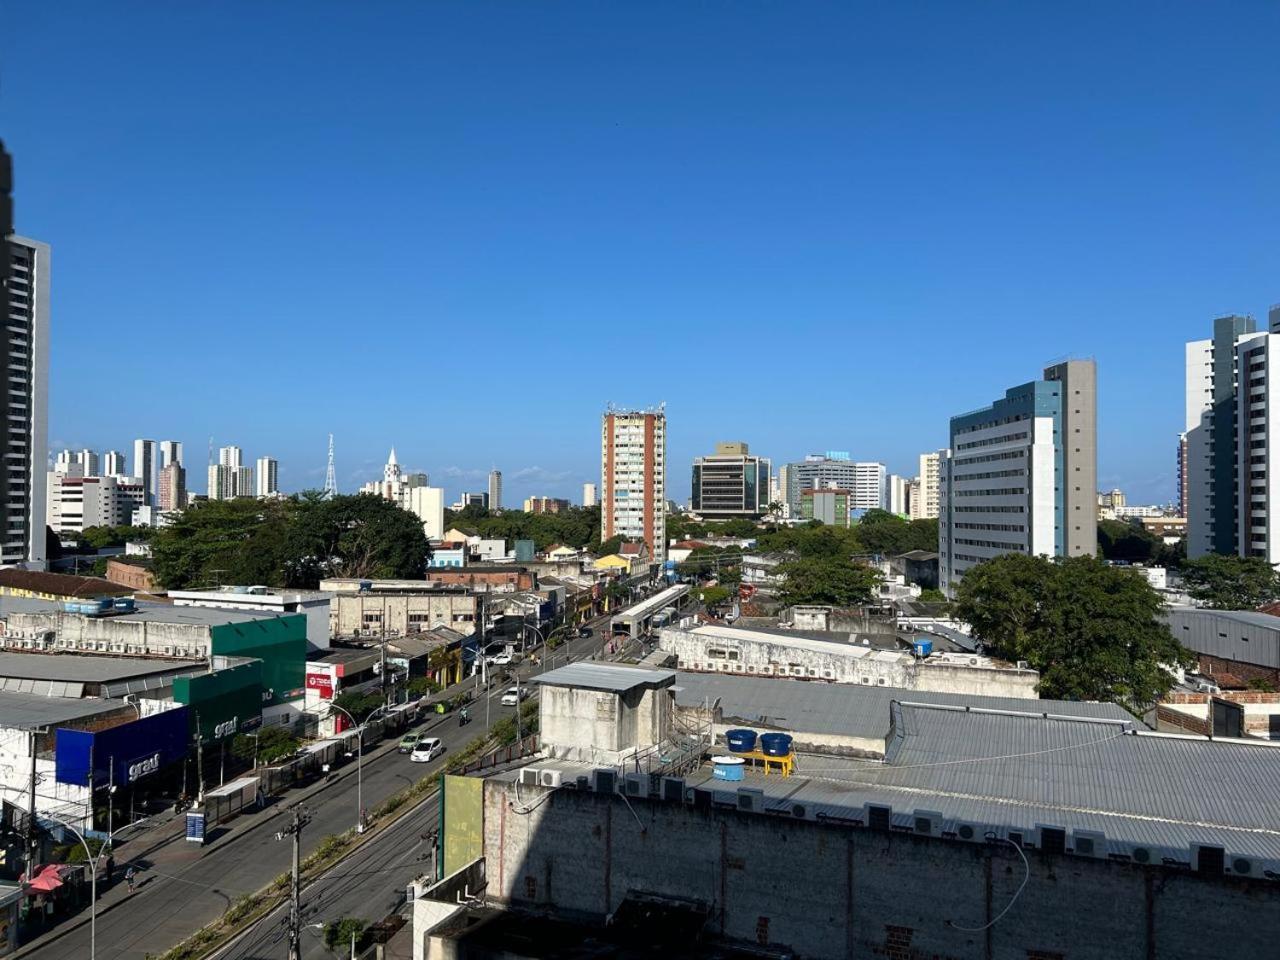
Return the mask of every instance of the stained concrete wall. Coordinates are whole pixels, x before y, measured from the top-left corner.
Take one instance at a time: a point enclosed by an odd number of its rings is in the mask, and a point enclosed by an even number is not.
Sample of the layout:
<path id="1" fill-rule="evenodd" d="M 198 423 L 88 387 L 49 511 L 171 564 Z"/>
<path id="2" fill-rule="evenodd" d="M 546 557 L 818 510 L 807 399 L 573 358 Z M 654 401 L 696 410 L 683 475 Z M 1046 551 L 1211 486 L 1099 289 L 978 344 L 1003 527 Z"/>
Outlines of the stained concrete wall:
<path id="1" fill-rule="evenodd" d="M 614 765 L 636 751 L 651 747 L 663 740 L 669 730 L 674 703 L 670 690 L 637 688 L 622 694 L 544 684 L 540 694 L 539 728 L 541 749 L 553 757 Z"/>
<path id="2" fill-rule="evenodd" d="M 330 615 L 331 636 L 336 637 L 351 637 L 361 632 L 377 634 L 384 630 L 391 635 L 407 635 L 443 625 L 467 636 L 475 632 L 481 601 L 476 594 L 454 593 L 396 595 L 374 591 L 366 594 L 336 594 L 331 598 Z M 367 614 L 373 619 L 365 620 Z"/>
<path id="3" fill-rule="evenodd" d="M 926 659 L 920 662 L 917 668 L 914 688 L 923 691 L 1033 699 L 1039 697 L 1036 688 L 1039 681 L 1039 672 L 1029 669 L 1021 670 L 1011 666 L 994 666 L 981 662 L 975 666 Z"/>
<path id="4" fill-rule="evenodd" d="M 522 787 L 520 803 L 509 784 L 490 780 L 485 789 L 485 843 L 489 899 L 518 906 L 554 909 L 579 919 L 602 921 L 633 890 L 700 900 L 709 906 L 715 930 L 728 938 L 791 948 L 803 957 L 968 960 L 1185 960 L 1213 955 L 1215 945 L 1229 944 L 1232 954 L 1270 956 L 1280 932 L 1280 884 L 1239 879 L 1210 880 L 1164 868 L 1029 852 L 1030 880 L 1005 917 L 986 930 L 964 930 L 985 925 L 1015 898 L 1025 870 L 1013 849 L 996 850 L 977 844 L 717 809 L 699 810 L 680 804 L 631 799 L 561 789 L 548 798 L 542 788 Z"/>
<path id="5" fill-rule="evenodd" d="M 58 612 L 13 612 L 7 618 L 7 633 L 9 637 L 37 637 L 47 633 L 56 633 L 56 644 L 51 649 L 132 655 L 165 656 L 202 658 L 210 655 L 210 629 L 208 625 L 189 623 L 168 623 L 145 620 L 133 620 L 123 616 L 103 617 L 89 617 Z"/>

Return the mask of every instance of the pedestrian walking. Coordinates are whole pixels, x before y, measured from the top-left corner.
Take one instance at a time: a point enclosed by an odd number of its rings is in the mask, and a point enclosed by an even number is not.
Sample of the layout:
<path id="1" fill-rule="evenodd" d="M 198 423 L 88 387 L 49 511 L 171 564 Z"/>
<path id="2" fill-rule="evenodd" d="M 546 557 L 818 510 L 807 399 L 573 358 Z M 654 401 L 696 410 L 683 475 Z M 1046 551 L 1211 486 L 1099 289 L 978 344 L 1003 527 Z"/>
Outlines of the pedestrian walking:
<path id="1" fill-rule="evenodd" d="M 133 867 L 129 866 L 126 871 L 125 878 L 128 888 L 129 893 L 132 894 L 135 888 L 135 871 Z"/>
<path id="2" fill-rule="evenodd" d="M 114 876 L 115 864 L 113 853 L 109 852 L 106 861 L 106 876 L 107 884 L 110 885 L 113 881 Z"/>

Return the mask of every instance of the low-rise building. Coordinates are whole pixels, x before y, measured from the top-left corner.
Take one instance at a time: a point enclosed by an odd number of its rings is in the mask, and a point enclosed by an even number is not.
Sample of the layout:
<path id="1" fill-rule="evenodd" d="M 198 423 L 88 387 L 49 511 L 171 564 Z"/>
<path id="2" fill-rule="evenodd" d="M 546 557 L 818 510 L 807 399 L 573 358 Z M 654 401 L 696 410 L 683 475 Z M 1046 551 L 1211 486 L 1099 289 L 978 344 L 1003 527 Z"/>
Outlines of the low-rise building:
<path id="1" fill-rule="evenodd" d="M 328 649 L 330 645 L 330 597 L 323 591 L 281 589 L 256 586 L 225 586 L 215 590 L 169 590 L 167 596 L 178 607 L 197 607 L 247 611 L 261 611 L 277 615 L 302 614 L 306 619 L 306 638 L 311 651 Z"/>
<path id="2" fill-rule="evenodd" d="M 1214 610 L 1185 606 L 1171 606 L 1164 609 L 1163 617 L 1176 640 L 1197 656 L 1200 672 L 1211 677 L 1227 674 L 1245 684 L 1252 680 L 1265 681 L 1280 689 L 1280 617 L 1261 612 Z"/>
<path id="3" fill-rule="evenodd" d="M 905 639 L 898 649 L 884 649 L 819 634 L 782 630 L 748 629 L 712 624 L 686 629 L 668 627 L 660 630 L 658 649 L 676 658 L 676 665 L 682 670 L 726 673 L 746 676 L 799 678 L 833 683 L 891 687 L 899 689 L 989 695 L 1034 699 L 1039 676 L 1036 671 L 974 654 L 939 653 L 921 657 L 910 651 Z"/>
<path id="4" fill-rule="evenodd" d="M 541 748 L 512 764 L 443 779 L 440 881 L 413 902 L 416 956 L 524 956 L 529 942 L 591 943 L 603 955 L 630 958 L 668 932 L 673 957 L 791 956 L 828 960 L 856 957 L 943 957 L 970 960 L 1197 958 L 1218 952 L 1217 944 L 1265 957 L 1280 934 L 1280 837 L 1273 828 L 1275 795 L 1280 789 L 1280 748 L 1264 743 L 1158 735 L 1110 705 L 1054 704 L 1055 711 L 891 700 L 880 705 L 881 761 L 808 753 L 796 746 L 808 737 L 755 739 L 779 729 L 772 717 L 753 720 L 751 693 L 742 696 L 748 738 L 727 745 L 700 718 L 679 716 L 685 678 L 666 671 L 577 664 L 539 676 Z M 804 701 L 817 687 L 782 681 L 727 681 L 790 690 L 800 699 L 767 707 L 807 723 Z M 850 694 L 830 686 L 829 722 L 840 724 Z M 735 695 L 709 689 L 700 698 L 703 704 Z"/>
<path id="5" fill-rule="evenodd" d="M 132 591 L 128 588 L 104 578 L 10 568 L 0 569 L 0 597 L 13 597 L 56 601 L 128 596 Z"/>
<path id="6" fill-rule="evenodd" d="M 461 567 L 432 569 L 429 575 L 430 582 L 445 586 L 462 586 L 477 592 L 502 592 L 535 590 L 538 586 L 538 576 L 525 565 L 503 564 L 468 564 Z"/>
<path id="7" fill-rule="evenodd" d="M 331 594 L 330 617 L 330 634 L 332 638 L 401 636 L 419 633 L 440 626 L 448 627 L 465 635 L 475 632 L 483 621 L 484 596 L 460 586 L 441 586 L 428 581 L 331 578 L 320 582 L 320 590 Z"/>
<path id="8" fill-rule="evenodd" d="M 113 584 L 134 592 L 153 592 L 157 585 L 150 567 L 150 560 L 145 557 L 127 557 L 112 557 L 107 560 L 105 579 Z"/>
<path id="9" fill-rule="evenodd" d="M 217 657 L 251 658 L 262 660 L 262 703 L 264 723 L 297 721 L 303 696 L 304 668 L 307 651 L 305 615 L 149 604 L 138 604 L 135 608 L 85 613 L 64 609 L 64 605 L 40 600 L 0 599 L 0 649 L 41 652 L 51 654 L 84 653 L 164 659 L 176 663 L 193 660 L 210 662 Z"/>

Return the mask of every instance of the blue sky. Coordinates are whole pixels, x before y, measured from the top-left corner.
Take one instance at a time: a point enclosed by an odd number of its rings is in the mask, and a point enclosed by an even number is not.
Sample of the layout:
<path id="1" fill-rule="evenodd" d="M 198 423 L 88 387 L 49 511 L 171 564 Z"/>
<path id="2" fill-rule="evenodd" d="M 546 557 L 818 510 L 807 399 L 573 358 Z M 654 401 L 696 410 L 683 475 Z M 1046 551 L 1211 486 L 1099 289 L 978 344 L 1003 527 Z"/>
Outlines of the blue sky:
<path id="1" fill-rule="evenodd" d="M 944 444 L 948 416 L 983 404 L 1065 354 L 1099 360 L 1099 481 L 1145 501 L 1173 497 L 1175 439 L 1182 422 L 1182 347 L 1222 312 L 1264 313 L 1280 296 L 1280 72 L 1274 53 L 1280 10 L 1275 4 L 450 3 L 5 4 L 0 7 L 0 131 L 14 155 L 18 230 L 55 248 L 50 442 L 126 449 L 135 436 L 184 439 L 198 490 L 207 437 L 278 457 L 286 489 L 322 484 L 327 432 L 335 433 L 341 488 L 377 474 L 389 448 L 449 490 L 480 489 L 490 466 L 504 469 L 508 502 L 529 494 L 574 496 L 598 473 L 600 413 L 606 404 L 668 404 L 670 495 L 688 497 L 688 461 L 721 439 L 742 439 L 778 462 L 833 448 L 912 474 L 917 453 Z"/>

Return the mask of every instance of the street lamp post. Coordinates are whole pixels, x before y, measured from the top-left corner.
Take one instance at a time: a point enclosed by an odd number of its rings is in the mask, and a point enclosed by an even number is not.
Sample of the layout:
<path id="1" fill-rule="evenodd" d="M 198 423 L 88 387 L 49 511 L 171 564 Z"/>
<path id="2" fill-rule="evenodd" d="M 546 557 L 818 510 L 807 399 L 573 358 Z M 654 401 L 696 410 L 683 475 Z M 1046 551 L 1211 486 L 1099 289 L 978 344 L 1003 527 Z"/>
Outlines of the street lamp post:
<path id="1" fill-rule="evenodd" d="M 103 852 L 112 846 L 114 836 L 117 831 L 108 831 L 108 838 L 100 848 L 98 855 L 94 856 L 84 835 L 68 822 L 53 814 L 46 812 L 42 815 L 56 822 L 73 833 L 80 842 L 86 852 L 86 862 L 90 869 L 91 891 L 90 920 L 90 960 L 95 960 L 96 948 L 96 879 Z M 27 869 L 30 876 L 34 865 Z M 133 824 L 127 824 L 122 830 Z"/>
<path id="2" fill-rule="evenodd" d="M 362 834 L 365 828 L 364 819 L 364 808 L 362 800 L 362 768 L 363 746 L 363 724 L 357 722 L 356 718 L 347 710 L 331 702 L 328 706 L 333 710 L 337 710 L 350 719 L 357 732 L 357 813 L 356 834 Z M 387 708 L 385 704 L 372 711 L 366 718 L 366 722 Z"/>

